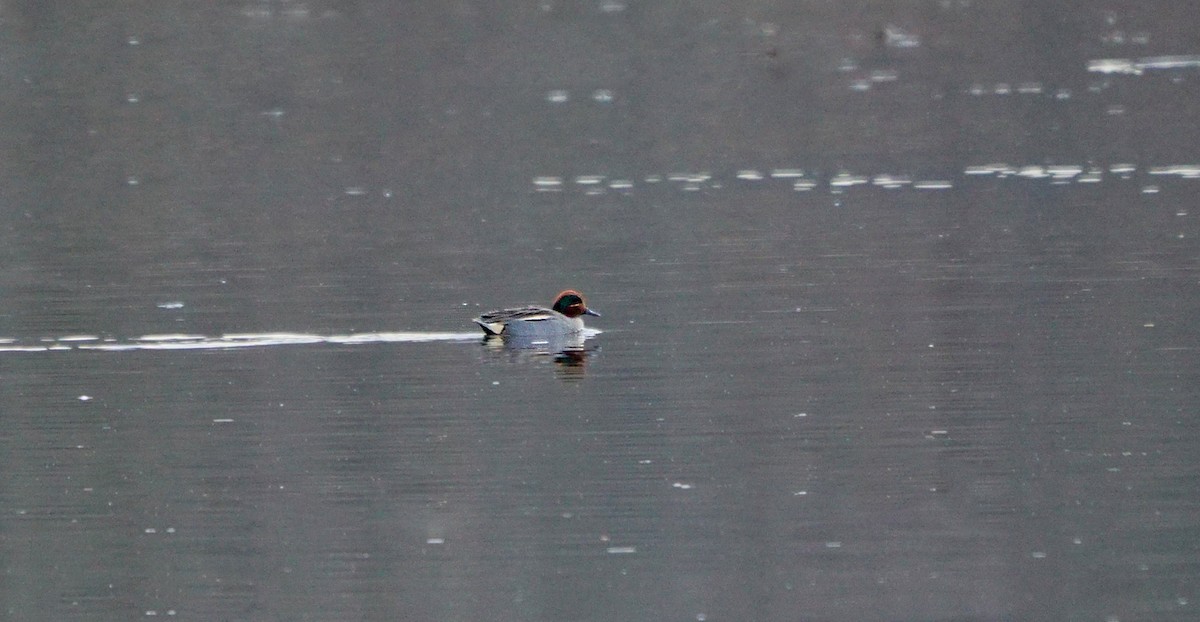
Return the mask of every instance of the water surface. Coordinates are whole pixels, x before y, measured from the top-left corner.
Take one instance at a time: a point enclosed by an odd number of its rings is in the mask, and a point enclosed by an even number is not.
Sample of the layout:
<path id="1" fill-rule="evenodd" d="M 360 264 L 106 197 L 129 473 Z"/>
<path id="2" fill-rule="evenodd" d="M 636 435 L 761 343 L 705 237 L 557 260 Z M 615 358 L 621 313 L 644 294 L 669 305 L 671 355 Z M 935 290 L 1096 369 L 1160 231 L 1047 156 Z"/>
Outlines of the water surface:
<path id="1" fill-rule="evenodd" d="M 1197 86 L 1200 82 L 1196 16 L 1187 4 L 954 2 L 896 3 L 542 3 L 519 7 L 263 2 L 194 7 L 5 5 L 0 11 L 0 113 L 7 129 L 0 143 L 0 435 L 0 600 L 9 619 L 748 620 L 1189 620 L 1195 618 L 1200 509 L 1200 404 Z M 583 350 L 566 355 L 485 344 L 469 319 L 494 307 L 541 303 L 570 286 L 604 314 Z"/>

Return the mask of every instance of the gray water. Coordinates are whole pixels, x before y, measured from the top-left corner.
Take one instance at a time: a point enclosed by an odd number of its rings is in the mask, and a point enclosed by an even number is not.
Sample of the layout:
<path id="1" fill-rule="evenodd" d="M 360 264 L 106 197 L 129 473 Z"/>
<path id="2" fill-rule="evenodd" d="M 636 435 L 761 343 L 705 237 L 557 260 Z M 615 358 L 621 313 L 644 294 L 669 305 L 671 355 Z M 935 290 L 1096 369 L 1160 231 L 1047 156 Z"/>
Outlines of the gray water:
<path id="1" fill-rule="evenodd" d="M 1200 335 L 1200 151 L 1200 16 L 1189 2 L 755 2 L 405 3 L 276 1 L 243 3 L 7 3 L 0 7 L 0 603 L 6 619 L 381 620 L 1194 620 L 1200 593 Z M 484 344 L 469 319 L 495 307 L 543 303 L 570 286 L 602 313 L 584 350 L 567 355 Z"/>

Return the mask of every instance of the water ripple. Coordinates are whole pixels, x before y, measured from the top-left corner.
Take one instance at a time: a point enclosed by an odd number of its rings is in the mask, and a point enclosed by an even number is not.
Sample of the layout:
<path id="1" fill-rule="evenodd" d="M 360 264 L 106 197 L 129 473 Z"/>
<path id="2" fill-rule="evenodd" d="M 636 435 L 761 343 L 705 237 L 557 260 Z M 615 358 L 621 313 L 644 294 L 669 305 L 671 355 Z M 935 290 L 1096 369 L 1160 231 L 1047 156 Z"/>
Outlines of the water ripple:
<path id="1" fill-rule="evenodd" d="M 270 333 L 235 333 L 215 337 L 201 335 L 175 334 L 146 335 L 126 341 L 107 339 L 86 335 L 74 335 L 58 338 L 43 339 L 36 343 L 25 344 L 10 338 L 0 338 L 0 352 L 39 352 L 77 350 L 119 351 L 144 350 L 202 350 L 328 343 L 332 344 L 353 345 L 384 343 L 413 343 L 443 341 L 475 341 L 481 337 L 477 332 L 376 332 L 339 335 L 323 335 L 283 332 Z"/>

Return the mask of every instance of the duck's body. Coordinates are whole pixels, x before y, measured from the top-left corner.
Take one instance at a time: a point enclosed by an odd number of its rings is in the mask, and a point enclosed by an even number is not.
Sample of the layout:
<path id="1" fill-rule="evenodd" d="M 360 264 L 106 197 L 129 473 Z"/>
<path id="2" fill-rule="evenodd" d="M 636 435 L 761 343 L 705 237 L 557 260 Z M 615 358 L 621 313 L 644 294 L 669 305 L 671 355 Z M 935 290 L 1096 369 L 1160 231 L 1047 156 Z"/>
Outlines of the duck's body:
<path id="1" fill-rule="evenodd" d="M 567 290 L 560 293 L 551 308 L 531 306 L 498 310 L 485 313 L 473 320 L 481 327 L 487 336 L 501 336 L 521 338 L 548 338 L 576 334 L 584 331 L 584 324 L 580 316 L 589 315 L 599 317 L 600 314 L 588 308 L 581 294 L 573 290 Z"/>

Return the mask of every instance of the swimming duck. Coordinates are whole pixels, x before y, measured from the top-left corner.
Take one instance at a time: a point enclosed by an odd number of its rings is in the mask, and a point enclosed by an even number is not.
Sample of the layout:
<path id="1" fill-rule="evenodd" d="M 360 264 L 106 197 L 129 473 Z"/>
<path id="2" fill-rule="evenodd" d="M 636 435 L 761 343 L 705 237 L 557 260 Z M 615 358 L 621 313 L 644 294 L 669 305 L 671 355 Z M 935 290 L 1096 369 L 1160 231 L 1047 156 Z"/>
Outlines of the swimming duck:
<path id="1" fill-rule="evenodd" d="M 473 320 L 481 327 L 487 336 L 507 336 L 520 338 L 561 336 L 579 333 L 585 329 L 581 316 L 588 315 L 599 317 L 600 314 L 588 308 L 581 294 L 573 290 L 566 290 L 558 294 L 551 308 L 531 306 L 490 311 Z"/>

